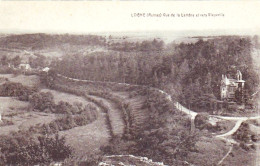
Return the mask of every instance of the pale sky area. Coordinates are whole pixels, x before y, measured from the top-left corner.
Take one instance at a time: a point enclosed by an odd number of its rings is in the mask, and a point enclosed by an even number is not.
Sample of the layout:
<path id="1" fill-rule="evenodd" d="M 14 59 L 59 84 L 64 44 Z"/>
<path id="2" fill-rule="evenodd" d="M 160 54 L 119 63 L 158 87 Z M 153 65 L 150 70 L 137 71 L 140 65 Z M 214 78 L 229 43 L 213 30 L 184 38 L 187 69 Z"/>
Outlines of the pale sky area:
<path id="1" fill-rule="evenodd" d="M 153 31 L 199 31 L 206 32 L 236 34 L 245 33 L 254 34 L 259 32 L 260 26 L 260 2 L 254 1 L 202 1 L 198 2 L 194 1 L 170 2 L 171 1 L 129 2 L 108 1 L 90 2 L 64 2 L 58 1 L 52 2 L 48 1 L 42 2 L 14 2 L 0 1 L 0 33 L 34 33 L 38 32 L 53 33 L 86 33 L 101 32 L 138 31 L 146 32 Z M 147 13 L 156 14 L 175 14 L 175 17 L 147 17 Z M 196 17 L 196 14 L 204 14 L 208 15 L 208 13 L 217 14 L 221 16 L 213 17 Z M 194 17 L 177 17 L 177 14 L 194 14 Z M 131 17 L 135 13 L 145 13 L 146 17 Z"/>

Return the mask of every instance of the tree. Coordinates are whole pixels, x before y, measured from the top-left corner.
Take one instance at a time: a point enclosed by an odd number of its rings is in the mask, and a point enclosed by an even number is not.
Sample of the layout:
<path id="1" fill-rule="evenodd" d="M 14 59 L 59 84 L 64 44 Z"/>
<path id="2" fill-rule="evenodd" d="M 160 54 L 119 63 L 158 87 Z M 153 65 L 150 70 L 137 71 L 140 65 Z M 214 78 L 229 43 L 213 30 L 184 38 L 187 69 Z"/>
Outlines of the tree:
<path id="1" fill-rule="evenodd" d="M 7 65 L 9 60 L 8 59 L 6 55 L 4 55 L 1 59 L 1 64 L 3 65 Z"/>
<path id="2" fill-rule="evenodd" d="M 52 111 L 54 104 L 54 97 L 51 92 L 37 92 L 39 93 L 34 93 L 31 97 L 30 95 L 29 101 L 33 108 L 33 109 L 37 109 L 41 111 L 45 111 L 45 109 L 51 109 Z"/>
<path id="3" fill-rule="evenodd" d="M 21 65 L 21 60 L 20 56 L 18 56 L 14 57 L 11 61 L 12 63 L 16 68 L 20 63 Z"/>

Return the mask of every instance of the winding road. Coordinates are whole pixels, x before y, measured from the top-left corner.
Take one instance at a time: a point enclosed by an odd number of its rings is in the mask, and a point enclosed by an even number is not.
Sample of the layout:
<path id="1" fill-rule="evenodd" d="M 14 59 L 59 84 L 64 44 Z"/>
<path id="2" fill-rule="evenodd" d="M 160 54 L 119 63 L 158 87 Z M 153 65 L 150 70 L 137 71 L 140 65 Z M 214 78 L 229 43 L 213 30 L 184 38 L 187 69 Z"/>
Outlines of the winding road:
<path id="1" fill-rule="evenodd" d="M 260 119 L 260 116 L 246 117 L 239 117 L 223 116 L 215 115 L 211 115 L 209 116 L 225 120 L 230 120 L 237 121 L 236 124 L 233 129 L 224 134 L 219 135 L 215 136 L 219 138 L 222 137 L 226 137 L 231 135 L 235 133 L 239 128 L 242 122 L 243 122 L 247 120 L 253 120 Z M 187 108 L 182 105 L 178 102 L 175 102 L 175 107 L 180 111 L 190 116 L 190 118 L 194 120 L 198 113 Z M 95 82 L 100 83 L 108 83 L 119 84 L 127 86 L 139 86 L 146 87 L 148 86 L 140 85 L 134 85 L 125 83 L 109 82 L 96 81 L 88 80 L 84 80 L 67 77 L 60 74 L 57 75 L 67 79 L 75 81 L 89 82 L 91 83 Z M 162 90 L 157 88 L 152 88 L 155 90 L 156 90 L 161 93 L 164 94 L 169 101 L 173 102 L 171 95 Z"/>
<path id="2" fill-rule="evenodd" d="M 237 142 L 233 139 L 228 137 L 234 134 L 240 127 L 243 122 L 249 120 L 253 120 L 260 119 L 260 116 L 248 117 L 235 117 L 225 116 L 213 115 L 209 115 L 212 117 L 219 118 L 219 119 L 236 121 L 236 123 L 234 127 L 231 130 L 226 133 L 218 135 L 215 136 L 215 138 L 221 139 L 227 142 L 227 144 L 231 145 L 229 150 L 226 155 L 222 158 L 218 164 L 219 166 L 224 160 L 231 152 L 233 148 L 233 144 L 237 144 Z M 177 109 L 182 112 L 190 116 L 191 119 L 193 123 L 195 118 L 198 114 L 198 113 L 187 108 L 182 105 L 178 102 L 175 102 L 174 104 Z M 95 82 L 100 83 L 107 83 L 118 84 L 128 86 L 140 86 L 145 87 L 147 86 L 139 85 L 133 85 L 125 83 L 109 82 L 96 81 L 88 80 L 83 80 L 71 78 L 58 74 L 58 76 L 75 81 L 89 82 L 91 83 Z M 169 101 L 173 102 L 171 95 L 162 90 L 157 88 L 154 88 L 152 89 L 156 90 L 161 93 L 164 94 Z M 260 159 L 257 159 L 256 164 L 260 163 L 257 161 Z"/>

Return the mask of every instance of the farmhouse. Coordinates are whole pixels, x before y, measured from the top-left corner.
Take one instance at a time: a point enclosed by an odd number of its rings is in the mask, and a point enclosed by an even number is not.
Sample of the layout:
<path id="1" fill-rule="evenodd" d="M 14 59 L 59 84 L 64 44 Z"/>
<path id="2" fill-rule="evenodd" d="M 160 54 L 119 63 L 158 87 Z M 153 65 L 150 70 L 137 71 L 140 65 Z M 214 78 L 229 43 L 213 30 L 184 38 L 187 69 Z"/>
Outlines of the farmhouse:
<path id="1" fill-rule="evenodd" d="M 223 101 L 227 101 L 242 102 L 244 97 L 243 96 L 244 86 L 245 82 L 246 81 L 242 80 L 242 73 L 238 70 L 237 69 L 236 78 L 236 79 L 231 78 L 227 78 L 227 76 L 226 75 L 222 75 L 222 77 L 220 89 L 221 100 Z"/>

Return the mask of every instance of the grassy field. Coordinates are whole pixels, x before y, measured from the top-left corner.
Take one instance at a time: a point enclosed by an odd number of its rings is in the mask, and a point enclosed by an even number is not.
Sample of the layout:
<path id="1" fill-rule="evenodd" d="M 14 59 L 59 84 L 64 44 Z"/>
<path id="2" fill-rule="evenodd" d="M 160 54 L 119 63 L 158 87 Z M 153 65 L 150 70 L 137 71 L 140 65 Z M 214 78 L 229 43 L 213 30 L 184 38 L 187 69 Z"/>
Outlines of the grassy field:
<path id="1" fill-rule="evenodd" d="M 202 163 L 206 164 L 204 165 L 203 166 L 207 166 L 217 164 L 222 158 L 226 153 L 228 150 L 228 146 L 226 146 L 225 142 L 213 138 L 205 137 L 201 137 L 199 141 L 196 144 L 196 149 L 199 151 L 190 153 L 188 158 L 187 159 L 188 162 L 190 162 L 195 165 L 201 165 L 201 163 Z M 189 161 L 189 159 L 190 158 L 194 161 Z"/>
<path id="2" fill-rule="evenodd" d="M 83 156 L 87 154 L 94 154 L 100 151 L 99 149 L 102 145 L 106 145 L 109 143 L 110 135 L 105 122 L 106 122 L 106 115 L 99 109 L 101 108 L 97 108 L 98 114 L 98 119 L 93 122 L 84 126 L 77 127 L 64 131 L 60 131 L 59 134 L 66 137 L 66 143 L 71 146 L 74 150 L 74 154 L 78 156 Z M 94 104 L 86 100 L 82 97 L 67 93 L 64 93 L 59 91 L 47 89 L 42 89 L 41 92 L 50 92 L 54 95 L 54 99 L 56 104 L 60 101 L 70 102 L 68 103 L 72 104 L 76 102 L 80 102 L 84 105 L 90 104 Z"/>
<path id="3" fill-rule="evenodd" d="M 48 123 L 55 119 L 55 115 L 54 114 L 50 114 L 35 112 L 31 112 L 33 111 L 28 112 L 28 107 L 29 103 L 27 102 L 20 101 L 10 97 L 0 97 L 0 101 L 1 105 L 0 107 L 2 115 L 2 119 L 10 121 L 14 124 L 6 126 L 1 126 L 0 129 L 0 133 L 3 134 L 7 134 L 11 132 L 12 131 L 16 131 L 20 130 L 27 129 L 31 126 L 38 124 Z"/>
<path id="4" fill-rule="evenodd" d="M 228 165 L 237 166 L 258 166 L 256 165 L 255 164 L 256 150 L 252 149 L 251 149 L 248 151 L 245 150 L 237 146 L 235 146 L 232 151 L 230 155 L 226 158 L 222 164 L 224 166 L 230 166 Z"/>
<path id="5" fill-rule="evenodd" d="M 62 101 L 67 102 L 71 104 L 75 103 L 76 102 L 80 102 L 84 104 L 85 104 L 89 101 L 87 101 L 82 97 L 67 93 L 64 93 L 59 91 L 47 89 L 41 89 L 41 92 L 51 92 L 53 94 L 55 103 L 58 104 L 59 101 Z"/>
<path id="6" fill-rule="evenodd" d="M 82 156 L 90 154 L 94 154 L 101 151 L 98 149 L 102 146 L 108 145 L 110 137 L 110 135 L 105 123 L 105 113 L 103 113 L 99 111 L 98 117 L 99 118 L 90 124 L 84 126 L 78 127 L 68 130 L 59 132 L 59 134 L 66 137 L 66 140 L 67 144 L 71 146 L 74 150 L 74 154 L 78 156 Z"/>
<path id="7" fill-rule="evenodd" d="M 39 77 L 35 75 L 25 76 L 27 75 L 18 75 L 16 76 L 12 74 L 0 74 L 0 79 L 1 77 L 4 78 L 8 78 L 9 81 L 24 84 L 22 85 L 31 87 L 39 85 L 40 81 Z"/>

